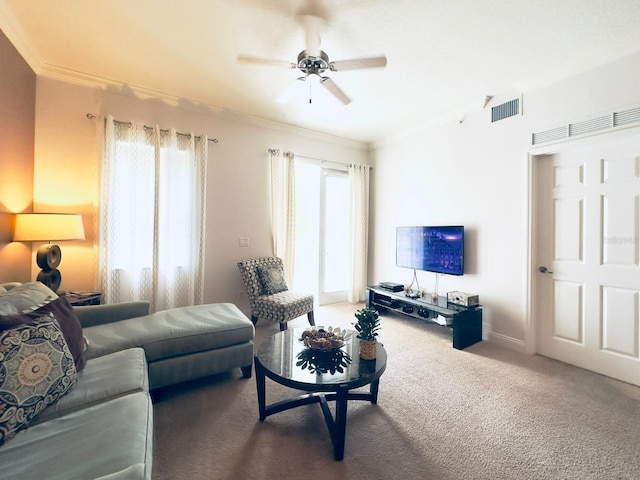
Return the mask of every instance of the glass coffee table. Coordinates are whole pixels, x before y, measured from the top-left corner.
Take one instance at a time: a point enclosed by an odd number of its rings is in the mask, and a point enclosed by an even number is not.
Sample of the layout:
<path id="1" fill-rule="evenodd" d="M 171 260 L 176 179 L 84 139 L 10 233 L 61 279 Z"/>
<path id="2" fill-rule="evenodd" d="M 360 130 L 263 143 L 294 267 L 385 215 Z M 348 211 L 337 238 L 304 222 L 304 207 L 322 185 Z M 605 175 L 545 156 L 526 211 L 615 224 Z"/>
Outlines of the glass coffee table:
<path id="1" fill-rule="evenodd" d="M 344 455 L 348 400 L 364 400 L 376 405 L 380 378 L 386 368 L 387 354 L 382 344 L 377 342 L 376 360 L 363 360 L 359 358 L 359 340 L 356 336 L 356 332 L 351 332 L 344 345 L 339 349 L 327 351 L 313 350 L 304 346 L 300 339 L 303 331 L 310 328 L 294 328 L 277 333 L 263 341 L 259 346 L 254 359 L 260 422 L 264 421 L 268 416 L 303 405 L 318 403 L 322 410 L 333 444 L 335 460 L 342 460 Z M 267 405 L 265 382 L 266 377 L 282 385 L 309 393 Z M 335 401 L 335 417 L 328 404 L 329 401 Z M 369 391 L 352 391 L 369 384 Z"/>

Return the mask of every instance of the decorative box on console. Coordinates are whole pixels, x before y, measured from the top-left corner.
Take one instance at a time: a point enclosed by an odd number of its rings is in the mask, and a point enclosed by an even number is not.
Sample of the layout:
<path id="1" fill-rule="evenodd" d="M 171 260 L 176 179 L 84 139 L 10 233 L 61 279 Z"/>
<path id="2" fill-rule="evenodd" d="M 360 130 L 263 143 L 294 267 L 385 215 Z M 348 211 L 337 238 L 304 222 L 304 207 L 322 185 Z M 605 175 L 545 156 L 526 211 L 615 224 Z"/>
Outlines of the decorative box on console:
<path id="1" fill-rule="evenodd" d="M 447 292 L 447 302 L 468 307 L 473 306 L 479 305 L 479 296 L 477 295 L 467 293 L 458 291 Z"/>

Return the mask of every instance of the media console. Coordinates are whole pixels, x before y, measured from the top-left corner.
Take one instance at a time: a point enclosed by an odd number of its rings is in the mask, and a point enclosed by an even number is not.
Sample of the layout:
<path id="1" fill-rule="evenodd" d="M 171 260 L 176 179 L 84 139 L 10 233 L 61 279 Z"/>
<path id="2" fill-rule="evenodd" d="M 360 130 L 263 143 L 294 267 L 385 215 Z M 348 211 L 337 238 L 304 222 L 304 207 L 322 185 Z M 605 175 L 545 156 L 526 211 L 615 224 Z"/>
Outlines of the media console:
<path id="1" fill-rule="evenodd" d="M 468 307 L 458 305 L 447 302 L 447 298 L 440 296 L 435 304 L 430 298 L 408 298 L 404 292 L 395 292 L 383 289 L 378 286 L 367 287 L 366 306 L 373 308 L 381 308 L 401 313 L 408 316 L 429 321 L 452 328 L 453 334 L 453 347 L 457 349 L 463 349 L 482 340 L 482 309 L 480 305 Z"/>

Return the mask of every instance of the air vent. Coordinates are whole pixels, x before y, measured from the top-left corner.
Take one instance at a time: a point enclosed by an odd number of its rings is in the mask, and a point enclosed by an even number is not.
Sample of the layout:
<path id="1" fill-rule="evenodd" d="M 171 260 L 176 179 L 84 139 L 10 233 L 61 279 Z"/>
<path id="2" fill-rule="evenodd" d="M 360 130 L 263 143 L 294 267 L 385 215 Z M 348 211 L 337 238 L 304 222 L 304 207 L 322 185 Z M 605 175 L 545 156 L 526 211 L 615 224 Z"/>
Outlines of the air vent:
<path id="1" fill-rule="evenodd" d="M 520 114 L 520 100 L 521 99 L 517 98 L 504 103 L 491 108 L 491 121 L 492 123 Z"/>
<path id="2" fill-rule="evenodd" d="M 569 124 L 569 136 L 575 136 L 609 128 L 613 127 L 612 122 L 612 116 L 610 115 L 601 117 L 595 118 L 573 124 Z"/>
<path id="3" fill-rule="evenodd" d="M 566 138 L 569 136 L 569 126 L 564 126 L 553 129 L 533 134 L 533 144 L 539 144 Z"/>
<path id="4" fill-rule="evenodd" d="M 587 134 L 600 131 L 613 130 L 619 127 L 634 124 L 640 124 L 640 107 L 635 107 L 630 109 L 618 112 L 613 112 L 609 114 L 570 124 L 539 132 L 533 133 L 531 139 L 533 145 L 539 145 L 544 143 L 562 140 Z"/>
<path id="5" fill-rule="evenodd" d="M 626 125 L 632 123 L 640 122 L 640 107 L 620 112 L 614 112 L 613 117 L 613 126 Z"/>

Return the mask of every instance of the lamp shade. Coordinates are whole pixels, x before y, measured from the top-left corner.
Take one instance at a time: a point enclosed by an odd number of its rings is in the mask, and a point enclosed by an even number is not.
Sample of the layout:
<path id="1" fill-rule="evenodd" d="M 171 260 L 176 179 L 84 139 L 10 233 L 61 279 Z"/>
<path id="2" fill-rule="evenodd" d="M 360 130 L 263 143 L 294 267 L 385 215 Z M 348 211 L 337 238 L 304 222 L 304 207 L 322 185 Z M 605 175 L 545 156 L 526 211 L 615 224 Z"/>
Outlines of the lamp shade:
<path id="1" fill-rule="evenodd" d="M 26 214 L 16 214 L 13 238 L 13 241 L 21 241 L 25 242 L 42 241 L 85 240 L 85 237 L 81 214 L 39 213 L 28 213 Z"/>

